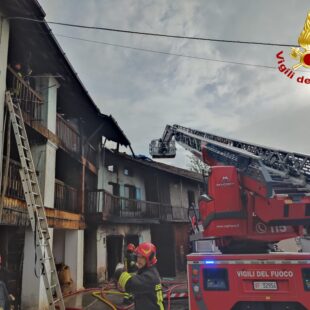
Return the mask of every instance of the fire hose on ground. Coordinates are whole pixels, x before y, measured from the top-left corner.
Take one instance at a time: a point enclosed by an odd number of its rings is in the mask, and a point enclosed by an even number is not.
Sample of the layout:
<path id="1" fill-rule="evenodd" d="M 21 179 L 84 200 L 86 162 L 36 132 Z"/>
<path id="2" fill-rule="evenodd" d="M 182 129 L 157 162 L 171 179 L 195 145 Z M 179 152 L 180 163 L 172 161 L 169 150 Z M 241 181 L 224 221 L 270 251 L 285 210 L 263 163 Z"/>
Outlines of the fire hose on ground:
<path id="1" fill-rule="evenodd" d="M 120 291 L 117 287 L 114 282 L 109 282 L 101 288 L 91 288 L 82 290 L 72 293 L 65 295 L 64 298 L 66 298 L 83 293 L 92 292 L 91 295 L 98 300 L 102 302 L 112 310 L 129 310 L 133 308 L 135 304 L 127 305 L 118 305 L 114 302 L 110 300 L 111 296 L 115 296 L 119 295 L 123 299 L 124 292 Z M 171 300 L 184 299 L 188 298 L 187 287 L 187 282 L 176 282 L 170 281 L 172 282 L 162 282 L 163 288 L 163 296 L 167 303 L 167 310 L 171 310 Z M 66 310 L 82 310 L 82 308 L 78 308 L 66 307 Z M 180 292 L 175 291 L 183 287 L 185 289 Z"/>

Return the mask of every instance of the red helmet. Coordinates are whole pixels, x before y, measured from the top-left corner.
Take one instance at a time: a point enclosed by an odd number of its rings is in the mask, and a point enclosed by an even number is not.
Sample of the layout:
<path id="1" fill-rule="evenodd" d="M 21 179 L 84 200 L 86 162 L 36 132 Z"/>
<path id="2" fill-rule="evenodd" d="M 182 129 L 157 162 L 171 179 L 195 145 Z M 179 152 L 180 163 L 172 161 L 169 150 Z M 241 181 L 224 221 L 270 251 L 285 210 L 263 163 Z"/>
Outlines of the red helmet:
<path id="1" fill-rule="evenodd" d="M 137 255 L 140 255 L 146 259 L 147 268 L 148 267 L 155 265 L 157 261 L 156 254 L 156 249 L 155 245 L 149 242 L 145 242 L 143 243 L 142 243 L 137 247 L 135 252 L 136 252 Z"/>
<path id="2" fill-rule="evenodd" d="M 131 251 L 134 252 L 135 250 L 135 245 L 131 243 L 130 242 L 127 246 L 127 251 Z"/>

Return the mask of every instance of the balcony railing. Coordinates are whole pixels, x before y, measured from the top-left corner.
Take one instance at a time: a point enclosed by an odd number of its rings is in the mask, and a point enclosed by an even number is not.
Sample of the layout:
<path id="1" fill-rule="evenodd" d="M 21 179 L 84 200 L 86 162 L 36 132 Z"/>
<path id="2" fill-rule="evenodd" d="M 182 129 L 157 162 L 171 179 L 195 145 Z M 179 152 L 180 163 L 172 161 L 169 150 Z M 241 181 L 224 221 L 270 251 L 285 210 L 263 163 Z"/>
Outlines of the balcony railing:
<path id="1" fill-rule="evenodd" d="M 23 200 L 25 199 L 21 181 L 19 171 L 21 167 L 20 163 L 10 159 L 8 172 L 8 176 L 6 192 L 6 196 L 9 197 L 18 199 Z M 5 182 L 2 182 L 2 186 L 3 184 Z M 4 161 L 5 163 L 5 158 Z"/>
<path id="2" fill-rule="evenodd" d="M 86 208 L 88 213 L 92 214 L 97 213 L 102 213 L 104 218 L 109 217 L 136 218 L 140 218 L 159 219 L 160 215 L 160 204 L 155 202 L 151 202 L 139 200 L 130 199 L 113 195 L 105 190 L 99 190 L 95 191 L 87 192 L 87 204 Z"/>
<path id="3" fill-rule="evenodd" d="M 14 99 L 18 100 L 22 111 L 25 122 L 31 125 L 35 121 L 43 125 L 42 112 L 42 107 L 44 102 L 41 96 L 36 91 L 32 89 L 29 83 L 27 82 L 9 66 L 7 68 L 7 87 L 11 92 Z M 57 113 L 56 129 L 56 133 L 60 140 L 63 147 L 68 151 L 81 155 L 81 137 L 78 131 L 66 120 Z M 87 159 L 94 164 L 96 164 L 96 149 L 91 145 L 86 143 L 84 154 Z"/>
<path id="4" fill-rule="evenodd" d="M 54 203 L 54 208 L 58 210 L 66 211 L 74 213 L 79 213 L 78 190 L 66 184 L 59 180 L 55 180 L 55 184 Z"/>
<path id="5" fill-rule="evenodd" d="M 96 191 L 88 191 L 87 196 L 86 213 L 91 214 L 102 213 L 104 219 L 108 219 L 112 217 L 119 218 L 158 219 L 170 221 L 179 220 L 187 221 L 187 208 L 172 207 L 171 205 L 154 202 L 130 199 L 113 195 L 105 190 L 98 190 Z"/>
<path id="6" fill-rule="evenodd" d="M 43 100 L 41 96 L 34 90 L 30 87 L 31 86 L 8 65 L 7 72 L 7 87 L 11 92 L 14 98 L 18 99 L 21 109 L 24 113 L 24 120 L 29 123 L 34 122 L 32 121 L 42 122 L 42 110 Z"/>
<path id="7" fill-rule="evenodd" d="M 80 149 L 81 151 L 80 144 L 80 136 L 78 132 L 71 124 L 58 114 L 57 115 L 56 134 L 62 142 L 64 147 L 69 150 L 75 153 L 80 154 Z"/>
<path id="8" fill-rule="evenodd" d="M 79 213 L 78 190 L 58 180 L 55 180 L 55 209 L 62 210 L 75 213 Z M 21 200 L 25 200 L 24 194 L 20 177 L 19 170 L 21 167 L 20 163 L 10 159 L 9 165 L 7 185 L 6 193 L 5 197 L 13 198 Z"/>
<path id="9" fill-rule="evenodd" d="M 68 151 L 70 151 L 78 155 L 82 154 L 81 149 L 82 151 L 82 140 L 81 136 L 77 130 L 71 125 L 69 121 L 65 120 L 61 115 L 57 114 L 56 134 L 60 140 L 63 147 Z M 97 153 L 96 149 L 87 142 L 84 146 L 84 157 L 96 166 Z"/>

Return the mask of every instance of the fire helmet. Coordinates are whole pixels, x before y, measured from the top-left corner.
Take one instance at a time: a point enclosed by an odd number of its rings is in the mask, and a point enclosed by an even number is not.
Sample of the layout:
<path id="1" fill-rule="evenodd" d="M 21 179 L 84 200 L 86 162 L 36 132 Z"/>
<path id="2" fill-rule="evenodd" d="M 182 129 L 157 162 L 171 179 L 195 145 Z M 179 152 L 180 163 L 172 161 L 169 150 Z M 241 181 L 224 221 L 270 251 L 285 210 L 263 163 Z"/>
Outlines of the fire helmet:
<path id="1" fill-rule="evenodd" d="M 157 261 L 156 254 L 156 249 L 155 245 L 149 242 L 143 242 L 145 243 L 141 243 L 136 249 L 136 251 L 135 251 L 137 255 L 140 255 L 146 259 L 146 263 L 147 267 L 149 267 L 155 265 Z"/>
<path id="2" fill-rule="evenodd" d="M 135 245 L 131 243 L 130 242 L 127 246 L 127 251 L 131 251 L 134 252 L 135 250 Z"/>

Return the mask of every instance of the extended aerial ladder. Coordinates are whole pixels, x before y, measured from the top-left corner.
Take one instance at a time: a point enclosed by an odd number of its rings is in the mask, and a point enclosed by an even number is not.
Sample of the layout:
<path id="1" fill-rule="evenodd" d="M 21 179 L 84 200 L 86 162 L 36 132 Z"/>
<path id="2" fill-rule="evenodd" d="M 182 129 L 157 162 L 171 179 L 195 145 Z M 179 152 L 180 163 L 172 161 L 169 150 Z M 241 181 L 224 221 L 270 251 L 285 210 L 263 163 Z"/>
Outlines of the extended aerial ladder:
<path id="1" fill-rule="evenodd" d="M 229 158 L 229 153 L 243 154 L 248 157 L 251 157 L 250 153 L 258 157 L 252 157 L 252 158 L 260 159 L 265 166 L 276 170 L 279 175 L 283 174 L 294 177 L 303 178 L 309 185 L 310 181 L 310 156 L 302 154 L 275 149 L 268 147 L 249 143 L 239 140 L 227 138 L 178 125 L 167 125 L 161 139 L 152 140 L 150 144 L 150 154 L 155 158 L 165 158 L 167 153 L 174 158 L 176 154 L 176 150 L 173 138 L 174 137 L 175 141 L 194 154 L 201 158 L 202 150 L 202 146 L 206 145 L 210 148 L 217 145 L 227 150 L 227 152 L 221 158 L 222 162 L 229 164 L 234 163 L 233 158 Z M 166 144 L 167 149 L 163 154 L 161 151 L 161 145 Z"/>
<path id="2" fill-rule="evenodd" d="M 13 99 L 10 92 L 6 91 L 6 103 L 9 113 L 13 129 L 18 151 L 21 164 L 20 174 L 31 225 L 35 238 L 35 250 L 41 266 L 42 267 L 41 276 L 43 278 L 50 310 L 60 309 L 61 310 L 65 310 L 64 302 L 59 282 L 54 259 L 52 249 L 50 243 L 50 237 L 47 220 L 35 168 L 22 114 L 19 104 L 19 99 Z"/>
<path id="3" fill-rule="evenodd" d="M 150 154 L 155 158 L 161 158 L 174 157 L 176 153 L 175 141 L 212 167 L 208 172 L 208 192 L 200 198 L 199 205 L 204 238 L 215 239 L 223 252 L 266 251 L 267 245 L 276 243 L 281 240 L 302 235 L 305 228 L 309 230 L 310 224 L 310 158 L 306 155 L 266 147 L 224 137 L 176 125 L 167 125 L 161 139 L 155 140 L 150 143 Z"/>

